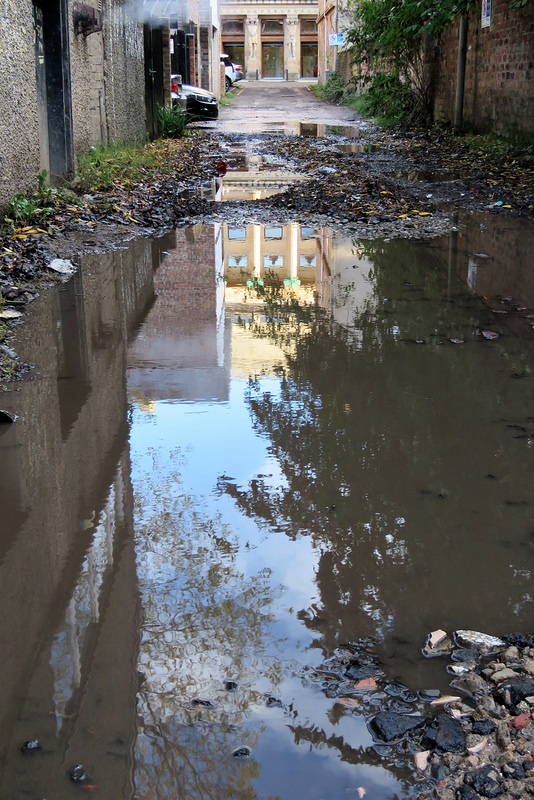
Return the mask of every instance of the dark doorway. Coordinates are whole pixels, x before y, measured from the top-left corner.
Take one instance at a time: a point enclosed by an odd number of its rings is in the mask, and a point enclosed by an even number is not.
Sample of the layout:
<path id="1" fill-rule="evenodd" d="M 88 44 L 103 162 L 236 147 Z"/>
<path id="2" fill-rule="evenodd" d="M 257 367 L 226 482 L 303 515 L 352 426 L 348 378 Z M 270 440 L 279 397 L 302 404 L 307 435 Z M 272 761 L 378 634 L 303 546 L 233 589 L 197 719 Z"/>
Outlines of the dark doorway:
<path id="1" fill-rule="evenodd" d="M 190 67 L 190 60 L 189 45 L 190 39 L 184 30 L 177 30 L 172 36 L 174 43 L 174 51 L 171 55 L 171 72 L 182 76 L 182 83 L 191 84 Z"/>
<path id="2" fill-rule="evenodd" d="M 163 43 L 162 28 L 145 24 L 144 29 L 145 85 L 146 123 L 147 132 L 151 138 L 156 138 L 159 133 L 157 107 L 165 104 L 164 88 Z"/>
<path id="3" fill-rule="evenodd" d="M 40 133 L 41 162 L 48 170 L 51 178 L 63 177 L 71 171 L 73 164 L 72 145 L 73 141 L 68 23 L 68 0 L 35 0 L 33 8 L 34 16 L 36 71 Z"/>

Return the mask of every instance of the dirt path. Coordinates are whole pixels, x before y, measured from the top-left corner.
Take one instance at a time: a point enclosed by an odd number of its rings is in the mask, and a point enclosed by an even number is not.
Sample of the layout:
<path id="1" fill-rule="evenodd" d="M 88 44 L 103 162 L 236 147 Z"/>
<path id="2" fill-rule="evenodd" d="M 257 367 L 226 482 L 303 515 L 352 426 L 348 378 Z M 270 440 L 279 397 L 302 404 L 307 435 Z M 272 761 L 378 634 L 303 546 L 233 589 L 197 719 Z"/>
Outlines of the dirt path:
<path id="1" fill-rule="evenodd" d="M 353 109 L 324 103 L 318 100 L 310 88 L 310 82 L 304 81 L 291 82 L 281 81 L 243 81 L 238 84 L 230 106 L 221 106 L 218 121 L 215 126 L 215 130 L 240 133 L 247 132 L 266 131 L 271 127 L 309 122 L 330 125 L 358 125 L 363 122 Z"/>

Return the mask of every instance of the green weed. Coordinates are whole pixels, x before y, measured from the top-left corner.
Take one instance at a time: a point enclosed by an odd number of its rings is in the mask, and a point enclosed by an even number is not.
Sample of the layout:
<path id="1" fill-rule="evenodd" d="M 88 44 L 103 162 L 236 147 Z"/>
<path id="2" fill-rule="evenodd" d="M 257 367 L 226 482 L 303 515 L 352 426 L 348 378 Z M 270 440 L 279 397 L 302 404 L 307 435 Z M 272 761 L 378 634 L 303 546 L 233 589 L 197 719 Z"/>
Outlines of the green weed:
<path id="1" fill-rule="evenodd" d="M 158 118 L 160 127 L 161 137 L 175 139 L 182 138 L 185 134 L 190 120 L 189 116 L 179 105 L 174 106 L 158 106 Z"/>
<path id="2" fill-rule="evenodd" d="M 97 191 L 111 188 L 117 184 L 129 186 L 154 166 L 154 156 L 150 148 L 143 143 L 130 145 L 115 144 L 93 148 L 79 157 L 77 172 L 79 180 L 79 187 L 81 191 Z"/>

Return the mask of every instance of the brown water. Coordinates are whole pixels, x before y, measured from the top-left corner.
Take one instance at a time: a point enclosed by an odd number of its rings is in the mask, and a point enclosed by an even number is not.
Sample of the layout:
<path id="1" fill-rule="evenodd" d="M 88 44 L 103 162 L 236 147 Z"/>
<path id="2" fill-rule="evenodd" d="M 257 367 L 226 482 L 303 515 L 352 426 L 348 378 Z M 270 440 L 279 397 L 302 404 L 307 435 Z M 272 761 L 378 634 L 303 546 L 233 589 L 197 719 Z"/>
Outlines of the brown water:
<path id="1" fill-rule="evenodd" d="M 532 630 L 534 423 L 532 393 L 534 288 L 530 266 L 534 230 L 530 222 L 472 215 L 460 219 L 457 234 L 429 241 L 355 242 L 301 226 L 195 226 L 103 256 L 85 257 L 75 278 L 37 301 L 17 340 L 18 353 L 36 365 L 27 380 L 7 388 L 0 405 L 18 415 L 15 425 L 0 427 L 0 547 L 2 680 L 0 684 L 1 798 L 71 798 L 83 791 L 67 775 L 81 763 L 101 798 L 268 798 L 324 800 L 358 797 L 358 787 L 380 800 L 408 794 L 414 781 L 392 754 L 386 770 L 366 726 L 367 715 L 336 705 L 315 669 L 341 643 L 372 635 L 388 676 L 416 689 L 448 686 L 445 662 L 420 655 L 428 630 L 473 628 L 496 634 Z M 20 743 L 37 737 L 42 751 L 24 755 Z M 283 303 L 275 309 L 266 302 L 274 284 Z M 246 745 L 250 758 L 231 755 Z"/>

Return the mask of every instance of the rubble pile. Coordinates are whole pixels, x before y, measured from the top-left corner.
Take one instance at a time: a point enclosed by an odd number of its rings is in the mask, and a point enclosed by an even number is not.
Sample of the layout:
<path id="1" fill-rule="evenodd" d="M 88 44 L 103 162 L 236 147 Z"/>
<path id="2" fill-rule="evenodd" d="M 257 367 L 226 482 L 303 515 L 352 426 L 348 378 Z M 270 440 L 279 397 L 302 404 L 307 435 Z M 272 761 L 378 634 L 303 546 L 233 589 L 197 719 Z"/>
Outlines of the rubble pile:
<path id="1" fill-rule="evenodd" d="M 446 671 L 452 676 L 450 694 L 431 689 L 412 690 L 397 681 L 388 681 L 368 639 L 342 646 L 314 672 L 322 680 L 325 693 L 343 707 L 343 713 L 364 715 L 375 744 L 373 748 L 383 766 L 404 774 L 403 782 L 410 796 L 420 800 L 477 800 L 487 798 L 506 800 L 534 798 L 534 637 L 516 632 L 500 638 L 474 631 L 458 630 L 449 636 L 444 630 L 431 633 L 422 652 L 425 657 L 447 659 Z"/>

